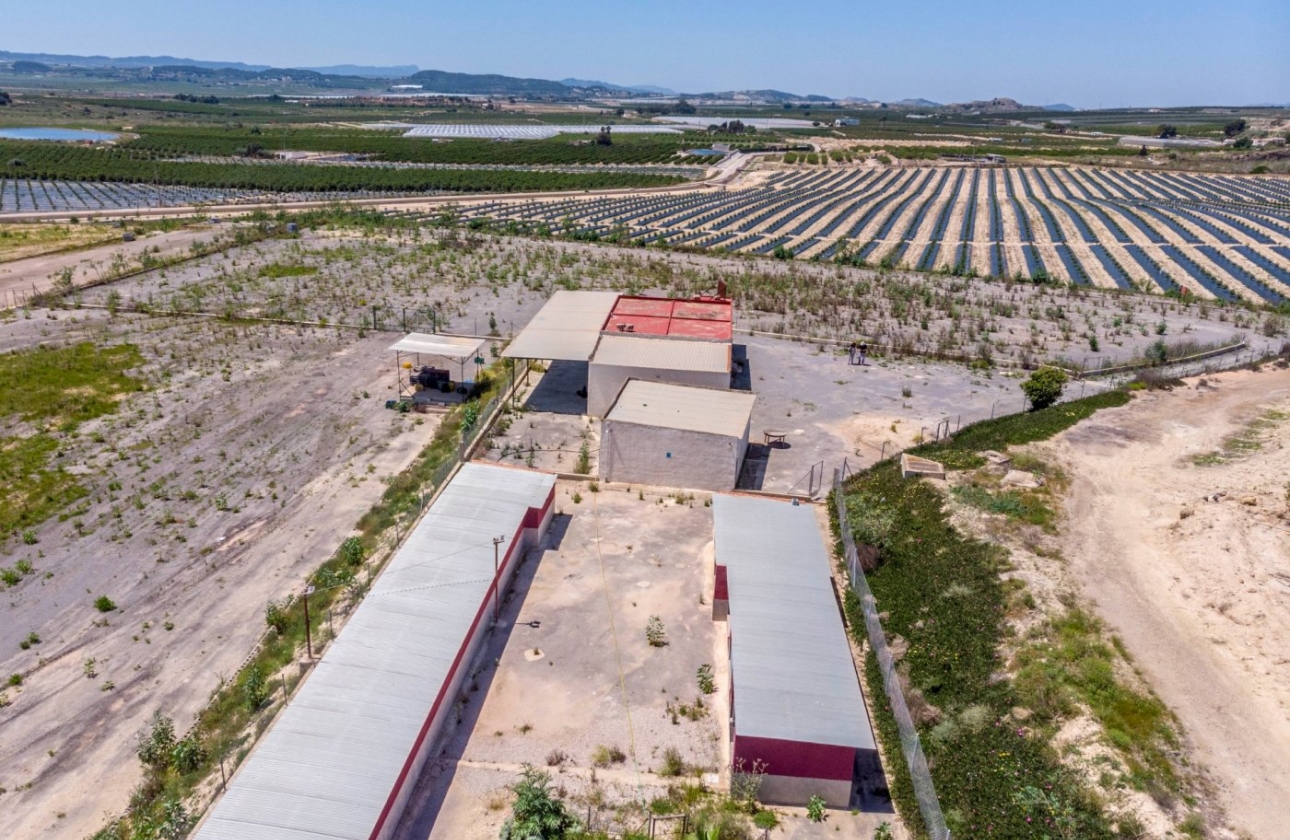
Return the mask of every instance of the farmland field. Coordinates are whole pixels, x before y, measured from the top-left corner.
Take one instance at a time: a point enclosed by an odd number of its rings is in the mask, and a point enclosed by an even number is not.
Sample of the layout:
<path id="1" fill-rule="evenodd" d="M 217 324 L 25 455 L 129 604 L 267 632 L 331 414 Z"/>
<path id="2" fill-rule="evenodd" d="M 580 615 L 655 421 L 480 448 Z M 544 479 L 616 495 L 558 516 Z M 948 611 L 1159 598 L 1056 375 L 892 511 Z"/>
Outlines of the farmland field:
<path id="1" fill-rule="evenodd" d="M 1207 298 L 1281 304 L 1290 293 L 1290 180 L 1275 178 L 1050 167 L 993 168 L 865 166 L 812 171 L 780 168 L 742 188 L 661 196 L 575 198 L 475 206 L 462 211 L 468 217 L 489 217 L 516 231 L 563 227 L 583 234 L 710 249 L 978 275 L 1058 279 L 1081 284 L 1182 293 Z"/>

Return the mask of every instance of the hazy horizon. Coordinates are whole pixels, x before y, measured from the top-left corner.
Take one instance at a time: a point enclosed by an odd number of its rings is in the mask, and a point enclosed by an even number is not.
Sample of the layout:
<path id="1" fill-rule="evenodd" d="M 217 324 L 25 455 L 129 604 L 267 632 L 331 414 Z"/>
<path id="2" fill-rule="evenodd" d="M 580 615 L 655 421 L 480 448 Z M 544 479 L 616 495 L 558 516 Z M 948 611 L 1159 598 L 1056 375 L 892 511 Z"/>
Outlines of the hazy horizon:
<path id="1" fill-rule="evenodd" d="M 969 11 L 946 0 L 868 8 L 828 0 L 801 11 L 758 0 L 737 4 L 686 5 L 670 0 L 614 11 L 580 0 L 540 7 L 503 0 L 483 14 L 474 8 L 442 3 L 413 8 L 387 0 L 359 4 L 328 0 L 316 3 L 286 2 L 267 7 L 249 0 L 217 0 L 198 6 L 163 6 L 147 0 L 121 0 L 113 4 L 66 0 L 58 4 L 23 4 L 9 11 L 10 34 L 2 48 L 17 52 L 110 56 L 153 55 L 287 67 L 414 64 L 424 69 L 555 79 L 572 77 L 693 92 L 773 88 L 797 93 L 894 101 L 913 97 L 951 103 L 1003 96 L 1028 104 L 1066 103 L 1082 108 L 1290 103 L 1290 4 L 1262 0 L 1218 10 L 1194 0 L 1142 0 L 1134 5 L 1092 0 L 1074 9 L 1040 7 L 1008 0 L 984 0 Z"/>

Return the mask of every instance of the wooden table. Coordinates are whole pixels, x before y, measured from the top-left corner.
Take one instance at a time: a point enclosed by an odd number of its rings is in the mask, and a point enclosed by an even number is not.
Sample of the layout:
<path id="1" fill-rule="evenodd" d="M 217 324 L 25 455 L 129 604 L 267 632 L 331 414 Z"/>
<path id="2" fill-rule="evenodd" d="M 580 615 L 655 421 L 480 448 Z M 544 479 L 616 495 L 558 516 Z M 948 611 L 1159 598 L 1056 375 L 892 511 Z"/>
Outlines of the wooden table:
<path id="1" fill-rule="evenodd" d="M 788 432 L 776 429 L 766 429 L 764 432 L 764 442 L 768 447 L 772 447 L 785 444 Z"/>

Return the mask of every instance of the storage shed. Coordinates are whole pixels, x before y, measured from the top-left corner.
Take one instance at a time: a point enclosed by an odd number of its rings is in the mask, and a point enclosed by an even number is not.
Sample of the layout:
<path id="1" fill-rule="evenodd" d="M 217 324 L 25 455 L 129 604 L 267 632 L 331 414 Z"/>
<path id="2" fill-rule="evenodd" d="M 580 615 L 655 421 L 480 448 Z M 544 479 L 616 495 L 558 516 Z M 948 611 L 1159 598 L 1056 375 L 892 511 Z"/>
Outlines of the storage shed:
<path id="1" fill-rule="evenodd" d="M 589 367 L 587 414 L 594 417 L 604 417 L 613 405 L 626 382 L 631 379 L 723 389 L 729 388 L 731 372 L 731 343 L 696 341 L 621 334 L 602 335 Z"/>
<path id="2" fill-rule="evenodd" d="M 832 584 L 830 560 L 812 507 L 750 496 L 715 495 L 714 500 L 715 586 L 713 611 L 720 615 L 722 602 L 728 606 L 728 636 L 731 664 L 731 755 L 735 769 L 761 767 L 766 772 L 759 793 L 764 802 L 804 806 L 812 795 L 822 796 L 830 807 L 849 808 L 861 784 L 880 770 L 875 741 Z"/>
<path id="3" fill-rule="evenodd" d="M 192 836 L 197 840 L 247 840 L 251 838 L 290 838 L 294 840 L 385 840 L 392 836 L 426 758 L 437 751 L 440 731 L 450 717 L 492 616 L 498 588 L 504 588 L 521 554 L 539 541 L 551 519 L 555 477 L 532 471 L 468 463 L 454 477 L 402 545 L 308 678 L 230 782 L 227 790 Z M 494 537 L 505 538 L 495 549 Z"/>
<path id="4" fill-rule="evenodd" d="M 735 487 L 748 443 L 749 426 L 755 395 L 745 392 L 687 386 L 633 379 L 628 381 L 602 423 L 599 474 L 603 480 L 692 489 L 727 490 Z"/>

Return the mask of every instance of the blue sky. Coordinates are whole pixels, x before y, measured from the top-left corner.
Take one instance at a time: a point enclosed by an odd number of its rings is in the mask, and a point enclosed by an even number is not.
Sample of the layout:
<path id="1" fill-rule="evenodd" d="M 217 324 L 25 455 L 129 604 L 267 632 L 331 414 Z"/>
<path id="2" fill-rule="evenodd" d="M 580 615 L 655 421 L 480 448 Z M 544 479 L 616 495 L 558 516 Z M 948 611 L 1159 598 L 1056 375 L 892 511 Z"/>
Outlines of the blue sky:
<path id="1" fill-rule="evenodd" d="M 10 4 L 0 48 L 17 51 L 115 55 L 156 54 L 290 66 L 340 64 L 416 64 L 422 68 L 552 78 L 596 78 L 622 84 L 655 84 L 687 91 L 766 88 L 887 100 L 921 97 L 947 102 L 1008 95 L 1031 105 L 1063 101 L 1080 106 L 1290 103 L 1290 1 L 1258 0 L 1221 3 L 1197 0 L 1085 0 L 1081 2 L 912 0 L 879 3 L 838 0 L 794 3 L 742 0 L 620 2 L 488 0 L 460 3 L 395 0 L 210 0 L 194 3 L 155 0 L 52 0 Z"/>

